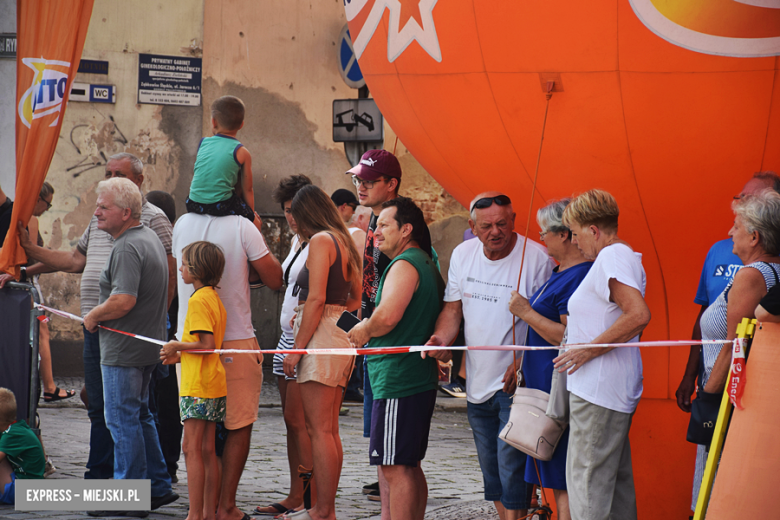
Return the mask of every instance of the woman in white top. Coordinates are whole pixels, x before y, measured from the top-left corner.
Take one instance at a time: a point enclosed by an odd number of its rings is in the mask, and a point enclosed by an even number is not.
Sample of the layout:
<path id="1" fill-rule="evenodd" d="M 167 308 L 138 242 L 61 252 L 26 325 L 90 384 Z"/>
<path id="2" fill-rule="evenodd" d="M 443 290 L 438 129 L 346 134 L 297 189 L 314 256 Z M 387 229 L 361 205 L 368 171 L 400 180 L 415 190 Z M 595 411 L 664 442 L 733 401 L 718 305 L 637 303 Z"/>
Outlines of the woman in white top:
<path id="1" fill-rule="evenodd" d="M 609 518 L 637 519 L 637 512 L 628 435 L 632 417 L 642 392 L 642 363 L 638 347 L 621 348 L 605 347 L 568 350 L 554 360 L 556 370 L 568 372 L 568 388 L 570 392 L 570 436 L 567 456 L 566 479 L 570 500 L 572 519 L 605 520 Z M 646 280 L 640 254 L 634 252 L 628 244 L 617 236 L 619 210 L 615 199 L 603 190 L 592 190 L 580 195 L 567 206 L 563 216 L 563 224 L 572 230 L 572 239 L 586 258 L 595 260 L 592 267 L 569 301 L 568 308 L 569 314 L 566 344 L 635 342 L 650 320 L 650 311 L 644 300 Z"/>
<path id="2" fill-rule="evenodd" d="M 287 450 L 291 484 L 288 496 L 279 503 L 273 503 L 267 506 L 255 508 L 255 514 L 272 516 L 284 513 L 292 509 L 301 508 L 303 503 L 303 483 L 299 476 L 299 465 L 310 470 L 312 466 L 312 453 L 311 442 L 305 426 L 301 397 L 295 377 L 286 377 L 283 370 L 284 354 L 275 354 L 273 358 L 273 373 L 277 378 L 287 434 Z M 292 294 L 298 274 L 305 264 L 308 254 L 307 241 L 302 239 L 291 211 L 292 199 L 302 187 L 313 184 L 306 175 L 294 175 L 281 180 L 272 194 L 274 201 L 280 204 L 293 236 L 289 254 L 282 264 L 283 278 L 286 287 L 280 317 L 281 335 L 277 348 L 288 350 L 294 347 L 294 338 L 291 323 L 298 301 L 298 296 Z"/>

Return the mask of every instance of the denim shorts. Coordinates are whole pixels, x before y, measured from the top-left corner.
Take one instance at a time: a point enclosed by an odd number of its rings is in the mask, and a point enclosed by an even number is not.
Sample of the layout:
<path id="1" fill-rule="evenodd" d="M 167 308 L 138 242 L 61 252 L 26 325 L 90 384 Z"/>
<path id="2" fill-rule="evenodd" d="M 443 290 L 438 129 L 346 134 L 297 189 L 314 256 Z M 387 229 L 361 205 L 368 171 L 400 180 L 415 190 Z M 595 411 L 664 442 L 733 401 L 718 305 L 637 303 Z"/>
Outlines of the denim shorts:
<path id="1" fill-rule="evenodd" d="M 530 504 L 532 486 L 526 483 L 524 476 L 527 455 L 498 439 L 498 435 L 509 419 L 511 400 L 510 395 L 500 390 L 483 403 L 467 403 L 468 420 L 472 429 L 484 483 L 484 499 L 491 501 L 500 501 L 505 508 L 512 510 L 527 509 Z"/>

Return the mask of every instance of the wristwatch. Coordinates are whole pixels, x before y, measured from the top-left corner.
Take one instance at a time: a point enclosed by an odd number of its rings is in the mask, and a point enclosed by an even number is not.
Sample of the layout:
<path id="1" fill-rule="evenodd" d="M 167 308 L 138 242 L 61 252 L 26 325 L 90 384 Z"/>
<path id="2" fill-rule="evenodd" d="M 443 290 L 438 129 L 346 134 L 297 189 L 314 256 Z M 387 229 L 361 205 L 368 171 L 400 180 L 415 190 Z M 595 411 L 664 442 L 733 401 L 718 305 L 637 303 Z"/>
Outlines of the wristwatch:
<path id="1" fill-rule="evenodd" d="M 26 267 L 22 266 L 20 269 L 20 281 L 21 283 L 25 283 L 27 280 L 27 276 Z"/>

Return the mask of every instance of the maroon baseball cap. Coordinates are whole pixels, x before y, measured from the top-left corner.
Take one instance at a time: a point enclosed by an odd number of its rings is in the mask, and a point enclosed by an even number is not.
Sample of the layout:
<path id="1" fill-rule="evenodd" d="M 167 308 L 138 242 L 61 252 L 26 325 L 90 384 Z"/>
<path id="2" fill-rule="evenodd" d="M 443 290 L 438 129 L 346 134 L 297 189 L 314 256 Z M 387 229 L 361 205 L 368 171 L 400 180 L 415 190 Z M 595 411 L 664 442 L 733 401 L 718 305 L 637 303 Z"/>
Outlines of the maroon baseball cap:
<path id="1" fill-rule="evenodd" d="M 379 149 L 376 149 L 365 152 L 357 165 L 345 173 L 355 175 L 361 179 L 370 181 L 379 179 L 383 176 L 394 178 L 401 178 L 402 174 L 401 168 L 398 160 L 393 154 L 385 150 Z"/>

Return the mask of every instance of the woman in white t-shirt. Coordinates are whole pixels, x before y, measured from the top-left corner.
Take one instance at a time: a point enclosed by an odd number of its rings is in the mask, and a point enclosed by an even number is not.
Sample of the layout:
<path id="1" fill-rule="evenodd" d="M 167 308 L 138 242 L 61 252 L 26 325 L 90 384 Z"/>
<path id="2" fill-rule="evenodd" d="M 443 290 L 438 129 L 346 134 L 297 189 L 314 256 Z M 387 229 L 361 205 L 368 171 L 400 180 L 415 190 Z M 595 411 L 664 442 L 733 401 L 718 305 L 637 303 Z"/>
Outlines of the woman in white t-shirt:
<path id="1" fill-rule="evenodd" d="M 593 520 L 616 518 L 627 520 L 637 519 L 637 512 L 628 435 L 632 417 L 642 392 L 642 365 L 639 347 L 570 349 L 555 359 L 555 368 L 568 371 L 568 388 L 570 392 L 570 436 L 567 457 L 566 480 L 570 498 L 570 509 L 573 518 Z M 636 342 L 650 319 L 650 312 L 644 300 L 646 280 L 640 254 L 634 252 L 628 244 L 617 236 L 619 210 L 613 195 L 601 190 L 592 190 L 580 195 L 567 206 L 563 216 L 563 224 L 571 229 L 573 241 L 588 259 L 594 259 L 592 267 L 568 302 L 569 314 L 566 344 Z"/>
<path id="2" fill-rule="evenodd" d="M 304 484 L 299 477 L 299 465 L 308 468 L 312 468 L 312 453 L 311 442 L 305 426 L 301 397 L 295 377 L 286 377 L 283 370 L 283 362 L 286 355 L 277 353 L 273 358 L 273 373 L 277 378 L 287 434 L 287 449 L 291 484 L 288 496 L 279 503 L 273 503 L 267 506 L 255 508 L 254 514 L 274 516 L 303 506 Z M 291 323 L 298 301 L 298 296 L 292 294 L 298 274 L 305 264 L 308 254 L 307 241 L 302 240 L 291 212 L 292 199 L 301 188 L 312 184 L 310 179 L 304 175 L 294 175 L 281 180 L 272 194 L 273 199 L 281 206 L 290 229 L 294 234 L 288 256 L 282 264 L 283 278 L 285 291 L 280 318 L 281 334 L 277 350 L 288 350 L 293 348 L 294 338 Z"/>

